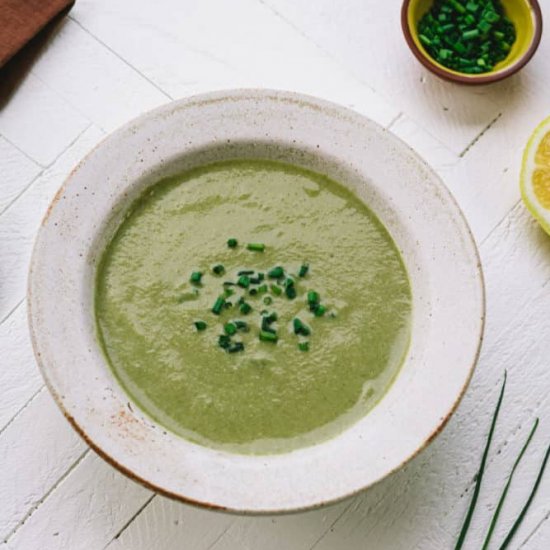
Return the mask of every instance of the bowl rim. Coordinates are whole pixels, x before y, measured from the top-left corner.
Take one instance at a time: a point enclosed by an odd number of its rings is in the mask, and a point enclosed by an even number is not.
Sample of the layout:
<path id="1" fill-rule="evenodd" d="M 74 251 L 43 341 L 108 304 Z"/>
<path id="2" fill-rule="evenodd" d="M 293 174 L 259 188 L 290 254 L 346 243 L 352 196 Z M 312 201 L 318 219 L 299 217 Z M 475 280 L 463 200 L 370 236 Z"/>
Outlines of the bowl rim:
<path id="1" fill-rule="evenodd" d="M 403 0 L 401 11 L 401 26 L 406 41 L 409 48 L 418 61 L 431 72 L 437 76 L 447 81 L 468 85 L 477 85 L 488 84 L 500 81 L 516 73 L 520 70 L 529 62 L 536 52 L 541 41 L 543 25 L 543 21 L 542 12 L 538 0 L 520 0 L 528 3 L 534 16 L 534 27 L 533 38 L 527 50 L 518 61 L 498 72 L 475 75 L 458 74 L 450 70 L 443 69 L 433 62 L 431 58 L 419 49 L 413 38 L 408 19 L 409 9 L 414 0 Z"/>
<path id="2" fill-rule="evenodd" d="M 452 403 L 447 406 L 446 412 L 429 435 L 415 444 L 415 450 L 402 459 L 396 467 L 387 470 L 378 479 L 356 486 L 354 490 L 341 494 L 336 498 L 328 496 L 315 502 L 300 506 L 281 504 L 276 508 L 239 508 L 221 505 L 211 501 L 192 497 L 176 490 L 172 491 L 137 472 L 114 456 L 90 435 L 65 403 L 48 371 L 48 360 L 41 345 L 44 335 L 40 333 L 41 326 L 37 320 L 42 315 L 36 297 L 41 285 L 36 280 L 40 260 L 41 234 L 48 221 L 68 186 L 82 167 L 113 134 L 120 138 L 124 133 L 134 129 L 149 118 L 166 114 L 172 111 L 203 103 L 249 99 L 262 100 L 292 101 L 335 113 L 341 116 L 351 116 L 362 124 L 371 124 L 384 131 L 382 127 L 367 117 L 349 109 L 325 100 L 299 93 L 262 89 L 235 89 L 201 94 L 168 103 L 145 113 L 130 121 L 98 143 L 74 168 L 64 182 L 47 211 L 36 239 L 30 266 L 28 285 L 28 315 L 32 345 L 36 359 L 49 390 L 64 415 L 76 431 L 97 454 L 125 475 L 152 490 L 173 499 L 205 508 L 235 513 L 253 515 L 289 513 L 313 509 L 348 498 L 378 483 L 408 463 L 430 444 L 443 429 L 461 401 L 472 377 L 481 349 L 485 322 L 486 300 L 482 268 L 478 249 L 465 217 L 455 199 L 432 168 L 407 144 L 394 135 L 389 136 L 394 141 L 400 143 L 437 182 L 438 189 L 450 205 L 460 223 L 475 263 L 474 267 L 480 317 L 476 338 L 475 350 L 468 365 L 464 365 L 464 380 Z"/>

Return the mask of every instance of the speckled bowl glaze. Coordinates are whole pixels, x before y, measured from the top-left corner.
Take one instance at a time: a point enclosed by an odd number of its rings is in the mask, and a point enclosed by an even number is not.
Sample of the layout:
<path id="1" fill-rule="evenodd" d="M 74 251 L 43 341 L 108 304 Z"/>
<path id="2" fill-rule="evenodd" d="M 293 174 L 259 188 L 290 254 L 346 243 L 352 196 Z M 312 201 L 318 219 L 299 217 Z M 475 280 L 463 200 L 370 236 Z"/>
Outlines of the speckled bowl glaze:
<path id="1" fill-rule="evenodd" d="M 31 334 L 36 357 L 51 392 L 67 419 L 96 452 L 121 471 L 159 493 L 196 505 L 242 513 L 278 513 L 315 507 L 347 497 L 374 484 L 404 465 L 430 442 L 443 427 L 464 393 L 477 359 L 483 330 L 484 294 L 481 269 L 475 245 L 463 215 L 439 178 L 410 148 L 379 125 L 351 111 L 312 97 L 266 90 L 241 90 L 214 93 L 171 103 L 142 116 L 110 135 L 75 168 L 51 204 L 38 235 L 31 264 L 28 295 Z M 159 179 L 209 162 L 231 158 L 263 158 L 282 160 L 323 173 L 349 187 L 376 212 L 391 233 L 403 255 L 411 280 L 414 307 L 411 346 L 401 371 L 388 393 L 368 415 L 334 439 L 281 455 L 245 456 L 204 448 L 167 432 L 132 405 L 109 369 L 96 339 L 93 299 L 97 261 L 133 199 Z"/>

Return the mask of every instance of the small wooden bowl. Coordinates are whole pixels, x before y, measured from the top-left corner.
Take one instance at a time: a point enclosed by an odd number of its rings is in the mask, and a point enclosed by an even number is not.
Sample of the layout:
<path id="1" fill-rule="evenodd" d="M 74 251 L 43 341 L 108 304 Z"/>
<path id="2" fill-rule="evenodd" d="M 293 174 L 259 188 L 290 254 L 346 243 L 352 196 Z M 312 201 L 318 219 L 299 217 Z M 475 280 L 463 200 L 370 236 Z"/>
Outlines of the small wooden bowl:
<path id="1" fill-rule="evenodd" d="M 433 0 L 404 0 L 402 5 L 401 18 L 402 29 L 406 40 L 412 52 L 421 64 L 437 76 L 446 80 L 463 84 L 472 85 L 488 84 L 499 81 L 517 72 L 528 63 L 537 49 L 541 39 L 543 22 L 542 15 L 538 0 L 502 0 L 506 15 L 511 19 L 515 26 L 517 37 L 509 54 L 505 59 L 497 64 L 490 72 L 479 74 L 466 74 L 447 68 L 432 58 L 423 46 L 418 37 L 417 25 L 420 19 L 431 7 Z"/>

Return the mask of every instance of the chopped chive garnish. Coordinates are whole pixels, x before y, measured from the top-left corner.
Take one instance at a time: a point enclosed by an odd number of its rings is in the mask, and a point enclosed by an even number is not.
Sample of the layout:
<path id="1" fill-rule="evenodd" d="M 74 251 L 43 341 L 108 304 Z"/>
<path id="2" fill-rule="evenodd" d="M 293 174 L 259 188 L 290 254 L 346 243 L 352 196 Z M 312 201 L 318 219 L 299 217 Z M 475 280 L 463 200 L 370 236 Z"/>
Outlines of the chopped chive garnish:
<path id="1" fill-rule="evenodd" d="M 266 284 L 264 284 L 258 287 L 258 292 L 262 294 L 267 292 L 268 288 Z"/>
<path id="2" fill-rule="evenodd" d="M 325 314 L 326 310 L 326 308 L 324 305 L 320 304 L 316 304 L 315 308 L 314 308 L 313 312 L 316 317 L 321 317 Z"/>
<path id="3" fill-rule="evenodd" d="M 261 281 L 263 281 L 265 277 L 265 274 L 263 272 L 259 272 L 257 275 L 258 279 Z"/>
<path id="4" fill-rule="evenodd" d="M 250 275 L 254 274 L 254 270 L 242 270 L 238 272 L 238 276 L 245 275 Z"/>
<path id="5" fill-rule="evenodd" d="M 197 321 L 195 322 L 194 323 L 195 328 L 196 326 L 197 331 L 204 331 L 207 327 L 207 323 L 203 321 Z"/>
<path id="6" fill-rule="evenodd" d="M 271 305 L 273 301 L 271 297 L 269 296 L 265 296 L 263 299 L 263 303 L 266 305 Z"/>
<path id="7" fill-rule="evenodd" d="M 224 330 L 226 334 L 230 336 L 236 333 L 237 329 L 236 325 L 233 323 L 229 322 L 224 325 Z"/>
<path id="8" fill-rule="evenodd" d="M 232 286 L 236 286 L 236 283 L 235 283 L 231 281 L 227 281 L 223 282 L 223 284 L 224 287 Z"/>
<path id="9" fill-rule="evenodd" d="M 276 321 L 277 321 L 278 317 L 276 312 L 273 312 L 268 315 L 264 316 L 264 319 L 270 324 Z"/>
<path id="10" fill-rule="evenodd" d="M 308 291 L 307 296 L 307 300 L 309 304 L 315 304 L 319 303 L 320 300 L 320 296 L 318 292 L 314 291 Z"/>
<path id="11" fill-rule="evenodd" d="M 270 289 L 273 294 L 278 296 L 282 294 L 282 290 L 279 286 L 272 284 L 270 285 Z"/>
<path id="12" fill-rule="evenodd" d="M 225 297 L 229 297 L 233 295 L 234 295 L 235 291 L 231 288 L 228 287 L 224 289 L 224 295 Z"/>
<path id="13" fill-rule="evenodd" d="M 237 239 L 233 238 L 229 238 L 231 239 L 228 239 L 227 244 L 229 248 L 233 248 L 237 247 L 238 243 Z"/>
<path id="14" fill-rule="evenodd" d="M 203 276 L 202 272 L 193 272 L 190 277 L 190 282 L 197 285 L 201 284 L 202 274 Z"/>
<path id="15" fill-rule="evenodd" d="M 251 277 L 250 279 L 250 283 L 253 284 L 259 284 L 263 281 L 258 277 Z"/>
<path id="16" fill-rule="evenodd" d="M 244 321 L 236 320 L 234 323 L 237 329 L 244 332 L 248 332 L 249 330 L 249 324 Z"/>
<path id="17" fill-rule="evenodd" d="M 268 277 L 271 278 L 275 279 L 282 278 L 284 275 L 284 269 L 280 266 L 276 266 L 278 267 L 275 267 L 269 271 L 268 272 Z"/>
<path id="18" fill-rule="evenodd" d="M 298 349 L 301 351 L 305 352 L 309 351 L 309 342 L 305 341 L 307 342 L 302 342 L 298 343 Z"/>
<path id="19" fill-rule="evenodd" d="M 262 243 L 248 243 L 247 245 L 247 249 L 250 251 L 264 252 L 265 248 L 265 245 Z"/>
<path id="20" fill-rule="evenodd" d="M 244 351 L 244 344 L 241 342 L 237 342 L 227 348 L 227 352 L 230 353 L 234 353 Z"/>
<path id="21" fill-rule="evenodd" d="M 237 282 L 238 286 L 239 286 L 243 288 L 248 288 L 250 284 L 250 278 L 246 275 L 241 275 L 238 280 Z"/>
<path id="22" fill-rule="evenodd" d="M 462 2 L 458 0 L 440 0 L 431 3 L 431 7 L 420 19 L 417 26 L 418 37 L 427 53 L 437 62 L 450 69 L 467 74 L 479 74 L 491 71 L 495 65 L 507 57 L 512 44 L 516 41 L 516 30 L 513 23 L 505 16 L 502 0 L 483 0 Z M 482 62 L 478 62 L 484 52 L 487 56 Z"/>
<path id="23" fill-rule="evenodd" d="M 308 326 L 303 323 L 299 318 L 294 318 L 293 323 L 293 325 L 294 333 L 298 335 L 309 336 L 311 332 Z"/>
<path id="24" fill-rule="evenodd" d="M 241 313 L 246 315 L 247 314 L 252 310 L 252 308 L 248 303 L 244 302 L 242 304 L 241 302 L 240 309 L 239 307 Z"/>
<path id="25" fill-rule="evenodd" d="M 232 302 L 228 301 L 225 301 L 224 305 L 225 309 L 229 309 L 233 306 Z"/>
<path id="26" fill-rule="evenodd" d="M 254 288 L 253 288 L 249 290 L 249 294 L 253 296 L 254 296 L 258 293 L 258 289 Z"/>
<path id="27" fill-rule="evenodd" d="M 227 334 L 223 334 L 218 337 L 218 344 L 220 348 L 227 349 L 231 344 L 231 339 Z"/>
<path id="28" fill-rule="evenodd" d="M 299 277 L 303 278 L 304 277 L 307 275 L 309 268 L 309 264 L 305 263 L 306 264 L 302 264 L 299 271 Z"/>
<path id="29" fill-rule="evenodd" d="M 290 299 L 294 299 L 295 298 L 297 294 L 296 290 L 294 286 L 287 286 L 285 290 L 285 292 L 286 296 Z"/>
<path id="30" fill-rule="evenodd" d="M 214 274 L 219 275 L 221 275 L 225 273 L 225 269 L 223 265 L 222 264 L 218 264 L 214 266 L 213 266 L 212 270 Z"/>
<path id="31" fill-rule="evenodd" d="M 217 315 L 221 314 L 222 309 L 224 306 L 225 301 L 224 297 L 218 297 L 212 308 L 212 312 Z"/>
<path id="32" fill-rule="evenodd" d="M 261 341 L 268 342 L 276 343 L 278 339 L 277 335 L 275 333 L 262 330 L 259 334 L 259 338 Z"/>

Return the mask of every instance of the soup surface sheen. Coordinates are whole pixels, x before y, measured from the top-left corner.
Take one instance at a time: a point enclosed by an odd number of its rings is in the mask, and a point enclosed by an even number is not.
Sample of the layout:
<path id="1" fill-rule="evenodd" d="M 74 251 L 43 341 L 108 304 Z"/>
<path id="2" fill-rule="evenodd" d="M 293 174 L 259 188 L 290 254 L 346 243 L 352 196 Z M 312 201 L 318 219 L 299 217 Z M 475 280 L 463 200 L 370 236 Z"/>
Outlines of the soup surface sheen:
<path id="1" fill-rule="evenodd" d="M 286 164 L 255 160 L 238 160 L 209 165 L 163 181 L 148 190 L 132 207 L 102 256 L 96 282 L 95 306 L 99 338 L 114 374 L 135 403 L 154 420 L 183 437 L 198 444 L 239 453 L 279 453 L 319 442 L 336 435 L 365 415 L 387 391 L 405 356 L 409 340 L 411 316 L 411 292 L 406 270 L 392 238 L 376 216 L 352 193 L 327 177 Z M 266 273 L 275 266 L 282 266 L 295 281 L 296 299 L 272 293 L 252 295 L 235 285 L 236 293 L 227 299 L 235 304 L 217 316 L 211 310 L 226 281 L 237 281 L 237 271 L 249 269 Z M 225 322 L 244 319 L 251 329 L 231 337 L 244 343 L 244 351 L 229 354 L 217 344 Z M 262 311 L 277 312 L 277 344 L 258 340 Z M 321 317 L 315 317 L 307 305 L 307 290 L 316 290 L 328 311 Z M 293 320 L 297 316 L 312 330 L 308 338 L 294 334 Z M 242 315 L 236 302 L 242 294 L 253 309 L 248 315 Z M 265 243 L 265 252 L 247 251 L 246 243 Z M 189 280 L 192 272 L 203 271 L 201 285 L 193 285 Z M 302 278 L 297 275 L 302 263 L 309 263 L 309 274 Z M 215 276 L 211 267 L 222 263 L 226 273 Z M 194 327 L 196 320 L 204 320 L 208 326 L 203 332 Z M 299 351 L 297 342 L 309 340 L 309 351 Z M 227 246 L 228 238 L 236 238 L 239 243 L 235 249 Z M 271 296 L 272 304 L 265 306 L 264 297 Z M 277 281 L 266 278 L 267 287 Z"/>

